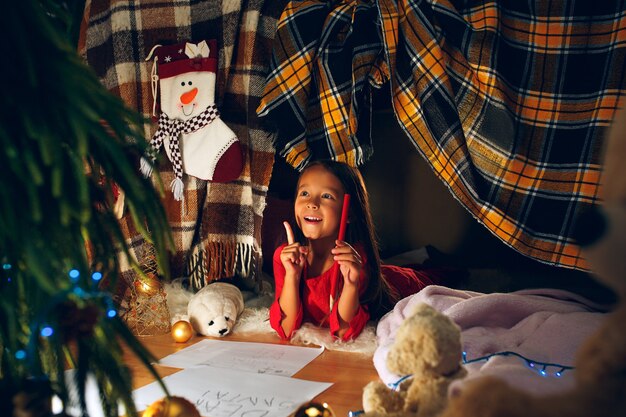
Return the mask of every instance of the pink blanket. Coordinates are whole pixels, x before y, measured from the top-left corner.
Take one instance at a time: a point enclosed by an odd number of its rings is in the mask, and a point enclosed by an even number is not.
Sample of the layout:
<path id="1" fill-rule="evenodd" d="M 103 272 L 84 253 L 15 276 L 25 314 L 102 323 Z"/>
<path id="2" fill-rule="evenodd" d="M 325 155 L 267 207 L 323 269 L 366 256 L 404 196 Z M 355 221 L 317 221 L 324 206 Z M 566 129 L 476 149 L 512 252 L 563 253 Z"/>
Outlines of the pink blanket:
<path id="1" fill-rule="evenodd" d="M 598 328 L 608 310 L 607 306 L 599 305 L 571 292 L 553 289 L 522 290 L 510 293 L 494 293 L 490 294 L 456 290 L 445 287 L 433 285 L 398 302 L 394 309 L 381 319 L 377 327 L 378 346 L 374 355 L 374 364 L 382 381 L 391 385 L 403 376 L 391 373 L 386 367 L 385 360 L 389 348 L 394 341 L 397 328 L 418 303 L 426 303 L 447 315 L 459 325 L 462 331 L 462 343 L 467 361 L 501 352 L 513 352 L 517 355 L 505 356 L 495 355 L 483 360 L 466 364 L 468 375 L 464 380 L 454 382 L 450 390 L 462 389 L 466 381 L 484 375 L 496 376 L 519 388 L 538 395 L 554 393 L 568 389 L 573 386 L 575 369 L 567 369 L 556 375 L 563 367 L 574 366 L 575 353 L 583 341 Z M 534 368 L 516 354 L 535 362 Z M 555 364 L 561 366 L 545 366 L 545 376 L 540 371 L 544 368 L 543 364 Z"/>

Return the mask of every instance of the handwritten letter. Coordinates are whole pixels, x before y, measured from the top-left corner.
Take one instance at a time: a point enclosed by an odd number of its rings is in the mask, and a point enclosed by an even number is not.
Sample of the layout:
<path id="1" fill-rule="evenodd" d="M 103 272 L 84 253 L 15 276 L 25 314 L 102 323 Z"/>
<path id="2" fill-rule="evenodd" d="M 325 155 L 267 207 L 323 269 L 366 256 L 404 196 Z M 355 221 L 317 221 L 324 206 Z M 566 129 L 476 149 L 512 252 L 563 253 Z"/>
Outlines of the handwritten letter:
<path id="1" fill-rule="evenodd" d="M 322 353 L 323 348 L 315 348 L 263 343 L 237 342 L 203 339 L 197 343 L 162 359 L 157 363 L 161 365 L 179 368 L 186 368 L 207 366 L 240 370 L 249 372 L 288 376 L 292 376 L 302 368 Z"/>
<path id="2" fill-rule="evenodd" d="M 194 404 L 202 416 L 211 417 L 286 417 L 293 413 L 302 403 L 309 401 L 331 386 L 333 383 L 314 382 L 274 375 L 254 373 L 210 367 L 187 368 L 175 374 L 165 377 L 163 380 L 171 394 L 184 397 Z M 153 402 L 165 396 L 160 386 L 155 382 L 134 391 L 134 398 L 138 410 L 144 410 Z"/>

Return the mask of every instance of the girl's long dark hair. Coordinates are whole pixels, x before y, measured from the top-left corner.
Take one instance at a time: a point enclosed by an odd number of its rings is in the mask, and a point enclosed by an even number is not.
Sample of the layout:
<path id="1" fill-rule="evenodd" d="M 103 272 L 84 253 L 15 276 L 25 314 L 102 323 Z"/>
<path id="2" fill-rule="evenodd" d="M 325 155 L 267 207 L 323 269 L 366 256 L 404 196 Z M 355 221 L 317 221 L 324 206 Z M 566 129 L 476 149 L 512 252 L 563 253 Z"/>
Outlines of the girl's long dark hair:
<path id="1" fill-rule="evenodd" d="M 349 224 L 346 230 L 346 241 L 351 244 L 358 244 L 364 250 L 367 261 L 366 266 L 369 279 L 367 288 L 361 298 L 361 302 L 367 305 L 372 319 L 377 319 L 393 308 L 398 296 L 393 292 L 386 279 L 381 272 L 378 242 L 370 210 L 369 197 L 363 178 L 358 170 L 344 163 L 330 160 L 319 160 L 310 163 L 304 168 L 300 175 L 309 168 L 315 166 L 321 166 L 337 178 L 343 186 L 345 193 L 350 194 Z M 295 232 L 302 244 L 304 239 L 298 227 Z"/>

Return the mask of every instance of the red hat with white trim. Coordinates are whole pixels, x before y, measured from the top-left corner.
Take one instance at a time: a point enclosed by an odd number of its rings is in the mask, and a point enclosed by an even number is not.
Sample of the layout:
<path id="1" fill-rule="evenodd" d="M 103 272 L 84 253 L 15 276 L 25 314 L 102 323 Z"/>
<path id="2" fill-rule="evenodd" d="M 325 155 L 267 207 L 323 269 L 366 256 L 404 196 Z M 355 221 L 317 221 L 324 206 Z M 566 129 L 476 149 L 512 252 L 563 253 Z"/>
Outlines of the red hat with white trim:
<path id="1" fill-rule="evenodd" d="M 153 48 L 147 59 L 155 58 L 159 78 L 167 78 L 189 72 L 208 71 L 216 73 L 217 69 L 218 53 L 217 40 L 213 39 L 195 44 L 188 42 L 164 46 L 158 45 Z"/>

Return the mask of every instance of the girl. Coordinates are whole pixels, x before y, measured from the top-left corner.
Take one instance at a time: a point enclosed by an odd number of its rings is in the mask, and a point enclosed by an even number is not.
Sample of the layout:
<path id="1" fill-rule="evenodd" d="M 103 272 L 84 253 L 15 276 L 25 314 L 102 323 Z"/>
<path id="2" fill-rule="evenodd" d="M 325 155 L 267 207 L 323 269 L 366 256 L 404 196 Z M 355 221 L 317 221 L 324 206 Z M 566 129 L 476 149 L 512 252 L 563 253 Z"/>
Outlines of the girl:
<path id="1" fill-rule="evenodd" d="M 298 227 L 295 235 L 289 223 L 284 222 L 288 242 L 278 247 L 274 254 L 275 300 L 270 309 L 270 323 L 282 339 L 288 339 L 300 326 L 303 320 L 330 328 L 331 335 L 348 341 L 358 336 L 370 318 L 377 319 L 392 308 L 399 299 L 417 292 L 433 282 L 427 277 L 418 275 L 416 270 L 388 265 L 381 265 L 369 205 L 368 195 L 360 172 L 346 164 L 332 161 L 317 161 L 307 165 L 298 178 L 294 207 L 295 221 Z M 344 197 L 346 193 L 351 195 L 345 241 L 337 240 Z M 338 283 L 333 282 L 332 266 L 336 261 L 339 266 Z"/>

